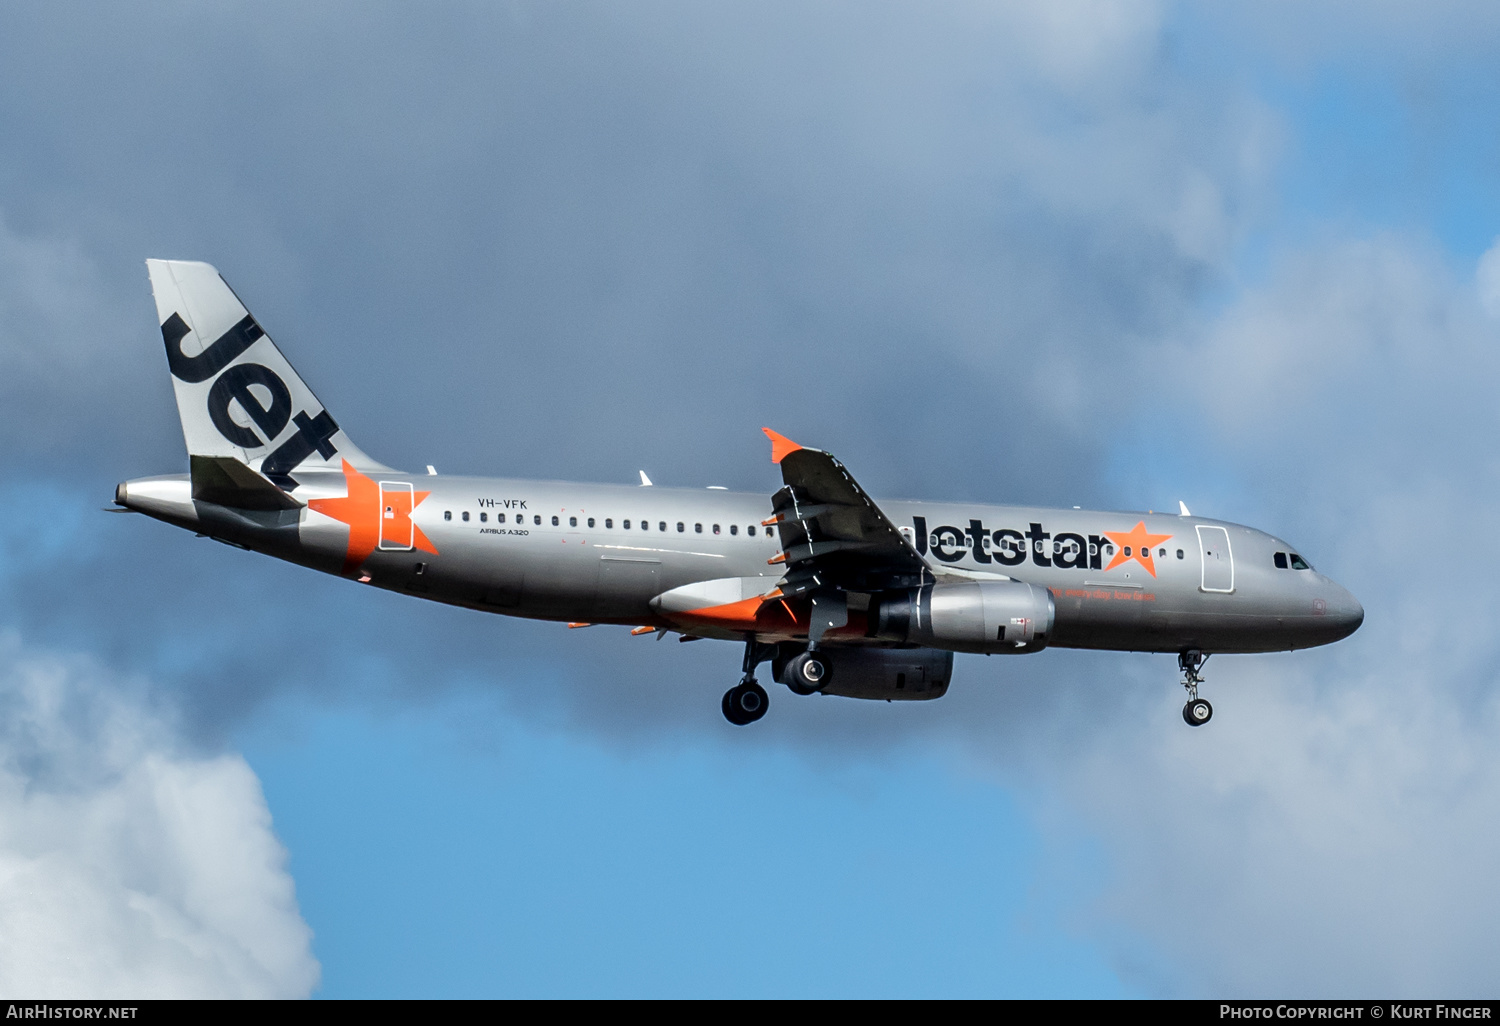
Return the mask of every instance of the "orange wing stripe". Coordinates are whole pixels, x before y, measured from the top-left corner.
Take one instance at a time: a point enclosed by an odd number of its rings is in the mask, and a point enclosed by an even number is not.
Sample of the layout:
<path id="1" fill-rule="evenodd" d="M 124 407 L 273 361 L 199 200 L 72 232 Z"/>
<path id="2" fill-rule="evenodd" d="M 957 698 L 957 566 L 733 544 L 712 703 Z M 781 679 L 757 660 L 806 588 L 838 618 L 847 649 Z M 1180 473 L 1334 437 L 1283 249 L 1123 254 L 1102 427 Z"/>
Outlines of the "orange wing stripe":
<path id="1" fill-rule="evenodd" d="M 798 621 L 784 602 L 769 602 L 766 596 L 757 596 L 736 602 L 670 614 L 673 620 L 744 630 L 773 631 L 805 631 L 806 624 Z"/>

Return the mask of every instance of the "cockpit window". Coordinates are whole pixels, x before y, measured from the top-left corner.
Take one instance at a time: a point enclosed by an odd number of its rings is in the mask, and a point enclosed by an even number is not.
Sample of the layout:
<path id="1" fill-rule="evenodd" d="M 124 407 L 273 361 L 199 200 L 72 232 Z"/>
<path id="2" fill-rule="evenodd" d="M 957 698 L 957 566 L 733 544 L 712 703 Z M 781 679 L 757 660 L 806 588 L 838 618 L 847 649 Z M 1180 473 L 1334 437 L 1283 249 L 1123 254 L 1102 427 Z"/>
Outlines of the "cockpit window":
<path id="1" fill-rule="evenodd" d="M 1276 552 L 1274 555 L 1274 562 L 1276 567 L 1282 569 L 1286 569 L 1288 565 L 1286 553 L 1282 552 Z"/>
<path id="2" fill-rule="evenodd" d="M 1308 570 L 1312 569 L 1308 563 L 1298 554 L 1292 553 L 1290 556 L 1291 568 L 1299 570 Z"/>

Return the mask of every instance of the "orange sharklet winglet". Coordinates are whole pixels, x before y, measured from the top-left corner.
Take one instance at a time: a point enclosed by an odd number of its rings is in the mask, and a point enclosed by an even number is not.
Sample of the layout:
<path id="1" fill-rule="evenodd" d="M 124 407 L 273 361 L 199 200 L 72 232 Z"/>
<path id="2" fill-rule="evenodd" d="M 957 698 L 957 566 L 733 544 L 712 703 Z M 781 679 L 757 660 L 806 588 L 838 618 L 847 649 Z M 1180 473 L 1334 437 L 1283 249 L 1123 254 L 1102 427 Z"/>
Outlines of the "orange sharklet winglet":
<path id="1" fill-rule="evenodd" d="M 778 465 L 787 455 L 805 448 L 767 427 L 762 427 L 763 432 L 770 439 L 772 446 L 772 461 Z"/>
<path id="2" fill-rule="evenodd" d="M 774 565 L 784 563 L 788 557 L 784 550 L 766 561 L 768 565 Z"/>
<path id="3" fill-rule="evenodd" d="M 659 629 L 654 626 L 640 626 L 631 630 L 631 635 L 642 635 L 655 632 Z"/>
<path id="4" fill-rule="evenodd" d="M 761 525 L 766 527 L 778 525 L 781 521 L 781 515 L 777 514 L 761 522 Z"/>
<path id="5" fill-rule="evenodd" d="M 593 626 L 593 624 L 588 622 L 569 622 L 566 626 L 570 629 L 578 629 Z"/>

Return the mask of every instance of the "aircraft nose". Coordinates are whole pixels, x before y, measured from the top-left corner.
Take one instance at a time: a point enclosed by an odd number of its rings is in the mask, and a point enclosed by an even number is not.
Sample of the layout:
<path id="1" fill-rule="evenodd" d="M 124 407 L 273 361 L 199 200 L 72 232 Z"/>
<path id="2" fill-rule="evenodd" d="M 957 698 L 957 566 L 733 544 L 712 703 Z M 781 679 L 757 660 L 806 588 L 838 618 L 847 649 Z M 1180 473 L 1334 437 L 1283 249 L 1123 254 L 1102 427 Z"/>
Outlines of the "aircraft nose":
<path id="1" fill-rule="evenodd" d="M 1331 624 L 1337 627 L 1340 638 L 1349 636 L 1357 630 L 1362 624 L 1365 614 L 1362 604 L 1346 589 L 1329 579 L 1326 602 L 1326 615 Z"/>

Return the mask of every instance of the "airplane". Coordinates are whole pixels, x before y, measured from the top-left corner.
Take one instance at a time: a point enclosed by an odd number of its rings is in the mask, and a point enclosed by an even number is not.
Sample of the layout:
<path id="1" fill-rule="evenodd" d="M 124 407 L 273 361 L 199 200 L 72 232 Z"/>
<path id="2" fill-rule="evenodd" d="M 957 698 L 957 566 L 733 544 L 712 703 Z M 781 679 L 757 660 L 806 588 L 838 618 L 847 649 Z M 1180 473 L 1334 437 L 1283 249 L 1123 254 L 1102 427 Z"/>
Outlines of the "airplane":
<path id="1" fill-rule="evenodd" d="M 792 693 L 893 701 L 940 699 L 951 684 L 955 652 L 1022 655 L 1053 647 L 1176 654 L 1187 698 L 1182 717 L 1192 727 L 1209 722 L 1213 706 L 1198 693 L 1210 654 L 1288 651 L 1328 644 L 1350 636 L 1364 620 L 1361 603 L 1282 540 L 1249 527 L 1190 514 L 1138 513 L 872 499 L 838 459 L 764 428 L 784 485 L 772 495 L 654 486 L 643 470 L 639 485 L 610 485 L 407 473 L 380 464 L 355 446 L 214 267 L 201 262 L 152 260 L 146 261 L 189 458 L 189 473 L 137 478 L 117 485 L 115 504 L 195 533 L 384 590 L 486 612 L 566 623 L 571 629 L 607 623 L 632 627 L 631 633 L 743 643 L 741 678 L 721 699 L 725 719 L 741 727 L 765 716 L 770 698 L 755 676 L 763 662 Z"/>

